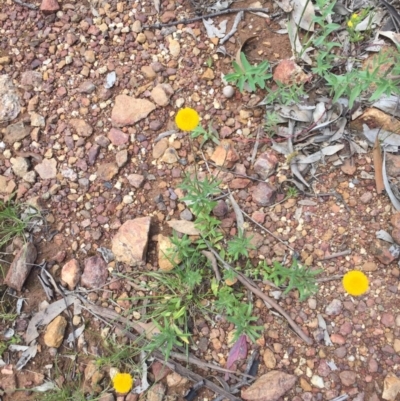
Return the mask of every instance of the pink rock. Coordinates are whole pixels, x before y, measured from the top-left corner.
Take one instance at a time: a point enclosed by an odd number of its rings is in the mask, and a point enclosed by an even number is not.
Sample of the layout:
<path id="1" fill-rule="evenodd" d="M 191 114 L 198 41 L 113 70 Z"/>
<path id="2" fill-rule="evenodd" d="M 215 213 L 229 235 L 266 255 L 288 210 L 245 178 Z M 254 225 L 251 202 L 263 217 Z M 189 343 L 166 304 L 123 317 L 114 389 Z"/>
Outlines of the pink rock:
<path id="1" fill-rule="evenodd" d="M 138 99 L 125 95 L 118 95 L 115 100 L 115 104 L 112 110 L 111 117 L 113 125 L 118 127 L 122 127 L 127 125 L 131 125 L 141 120 L 149 115 L 156 107 L 155 105 L 146 99 Z"/>
<path id="2" fill-rule="evenodd" d="M 112 127 L 108 134 L 108 138 L 114 146 L 118 146 L 126 144 L 129 140 L 129 135 L 120 130 L 113 128 Z"/>
<path id="3" fill-rule="evenodd" d="M 114 254 L 116 260 L 132 266 L 139 264 L 145 260 L 148 242 L 148 237 L 150 229 L 150 225 L 151 221 L 150 217 L 141 217 L 135 219 L 126 221 L 119 229 L 117 233 L 112 240 L 112 251 Z"/>
<path id="4" fill-rule="evenodd" d="M 237 161 L 239 160 L 239 156 L 234 148 L 232 141 L 225 139 L 220 142 L 220 143 L 215 150 L 210 159 L 218 166 L 223 166 L 228 168 L 232 168 Z"/>
<path id="5" fill-rule="evenodd" d="M 160 19 L 162 23 L 167 23 L 175 19 L 176 17 L 176 15 L 174 11 L 166 11 L 161 15 Z"/>
<path id="6" fill-rule="evenodd" d="M 392 230 L 392 234 L 391 234 L 394 241 L 398 244 L 400 244 L 400 229 L 398 229 L 396 228 Z"/>
<path id="7" fill-rule="evenodd" d="M 73 259 L 69 261 L 62 267 L 61 274 L 61 280 L 66 283 L 68 287 L 71 291 L 74 290 L 79 281 L 81 274 L 79 264 L 77 260 Z"/>
<path id="8" fill-rule="evenodd" d="M 266 179 L 267 178 L 275 172 L 276 167 L 278 163 L 278 159 L 276 153 L 271 151 L 269 151 L 261 154 L 258 158 L 254 164 L 254 170 L 262 179 Z"/>
<path id="9" fill-rule="evenodd" d="M 260 182 L 253 190 L 252 193 L 252 197 L 254 202 L 261 206 L 267 206 L 273 204 L 275 199 L 276 194 L 276 190 L 273 186 L 268 183 L 264 182 Z"/>
<path id="10" fill-rule="evenodd" d="M 335 344 L 344 345 L 346 342 L 346 340 L 341 334 L 335 333 L 331 335 L 331 341 Z"/>
<path id="11" fill-rule="evenodd" d="M 94 256 L 89 258 L 85 259 L 85 264 L 84 271 L 81 278 L 81 282 L 82 286 L 89 288 L 96 288 L 100 287 L 105 284 L 108 276 L 107 266 L 103 259 L 99 256 Z"/>
<path id="12" fill-rule="evenodd" d="M 288 85 L 299 84 L 307 82 L 311 78 L 306 74 L 305 74 L 301 68 L 292 60 L 286 59 L 288 60 L 282 60 L 275 69 L 273 75 L 273 79 L 283 84 Z"/>
<path id="13" fill-rule="evenodd" d="M 232 189 L 243 189 L 247 187 L 251 182 L 251 180 L 246 178 L 235 178 L 230 182 L 229 187 Z"/>
<path id="14" fill-rule="evenodd" d="M 341 334 L 345 336 L 351 333 L 352 331 L 352 326 L 351 322 L 347 321 L 346 322 L 342 324 L 339 331 L 340 333 Z"/>
<path id="15" fill-rule="evenodd" d="M 326 361 L 327 360 L 321 360 L 319 365 L 318 368 L 318 374 L 322 377 L 327 377 L 331 372 L 331 370 Z"/>
<path id="16" fill-rule="evenodd" d="M 259 211 L 254 211 L 256 212 L 253 212 L 252 216 L 251 216 L 253 220 L 260 224 L 263 224 L 265 220 L 266 215 L 263 213 Z"/>
<path id="17" fill-rule="evenodd" d="M 353 385 L 356 381 L 356 373 L 351 371 L 344 371 L 339 374 L 339 376 L 341 381 L 344 386 L 349 386 Z"/>
<path id="18" fill-rule="evenodd" d="M 391 245 L 381 240 L 375 240 L 371 245 L 370 250 L 373 255 L 382 263 L 386 265 L 390 264 L 392 262 L 396 259 L 394 255 L 391 253 L 389 249 Z M 393 217 L 395 216 L 392 216 L 392 225 L 393 223 Z"/>
<path id="19" fill-rule="evenodd" d="M 393 314 L 389 312 L 386 312 L 382 314 L 381 319 L 381 323 L 386 327 L 394 327 L 395 323 L 395 318 Z"/>
<path id="20" fill-rule="evenodd" d="M 54 13 L 59 10 L 60 10 L 60 7 L 57 1 L 58 0 L 42 0 L 42 2 L 40 8 L 41 11 L 46 14 L 50 14 Z"/>
<path id="21" fill-rule="evenodd" d="M 37 256 L 37 252 L 35 246 L 31 243 L 26 243 L 21 249 L 16 256 L 13 261 L 10 267 L 4 282 L 10 287 L 20 292 L 30 272 L 35 261 Z"/>
<path id="22" fill-rule="evenodd" d="M 140 188 L 142 185 L 145 179 L 146 178 L 142 175 L 138 174 L 131 174 L 127 176 L 127 178 L 130 184 L 131 185 L 136 188 Z"/>

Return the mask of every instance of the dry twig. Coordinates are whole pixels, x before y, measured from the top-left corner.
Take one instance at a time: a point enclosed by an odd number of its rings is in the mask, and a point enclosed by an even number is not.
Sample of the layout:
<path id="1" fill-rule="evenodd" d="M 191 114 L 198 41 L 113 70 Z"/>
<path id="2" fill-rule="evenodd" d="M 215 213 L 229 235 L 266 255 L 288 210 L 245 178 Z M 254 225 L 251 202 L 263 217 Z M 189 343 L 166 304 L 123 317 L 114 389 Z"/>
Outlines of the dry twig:
<path id="1" fill-rule="evenodd" d="M 183 19 L 163 24 L 158 23 L 151 25 L 146 25 L 141 28 L 146 29 L 160 29 L 166 27 L 175 26 L 181 24 L 190 24 L 194 22 L 209 18 L 213 18 L 215 17 L 232 13 L 245 11 L 252 12 L 262 12 L 266 13 L 270 11 L 265 8 L 235 8 L 233 9 L 229 9 L 221 11 L 206 15 L 196 17 L 188 19 Z"/>

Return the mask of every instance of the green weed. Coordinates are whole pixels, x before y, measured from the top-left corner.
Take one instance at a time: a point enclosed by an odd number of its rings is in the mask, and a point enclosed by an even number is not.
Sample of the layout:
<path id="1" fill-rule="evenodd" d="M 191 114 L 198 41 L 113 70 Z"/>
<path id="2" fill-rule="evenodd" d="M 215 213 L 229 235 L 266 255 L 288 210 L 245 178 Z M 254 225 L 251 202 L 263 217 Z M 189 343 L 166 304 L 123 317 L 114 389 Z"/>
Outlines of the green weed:
<path id="1" fill-rule="evenodd" d="M 288 187 L 286 194 L 286 198 L 293 198 L 297 197 L 299 193 L 296 187 Z"/>
<path id="2" fill-rule="evenodd" d="M 281 120 L 280 117 L 277 112 L 273 111 L 268 111 L 265 116 L 264 125 L 264 130 L 267 135 L 271 138 L 275 136 L 277 132 L 278 128 L 278 124 Z"/>
<path id="3" fill-rule="evenodd" d="M 201 125 L 198 125 L 192 132 L 191 130 L 190 136 L 194 139 L 198 137 L 202 137 L 202 142 L 200 146 L 200 148 L 208 141 L 210 140 L 216 144 L 219 144 L 218 134 L 216 130 L 212 127 L 212 122 L 210 122 L 208 128 L 208 130 L 204 129 Z"/>
<path id="4" fill-rule="evenodd" d="M 16 204 L 11 201 L 6 203 L 0 200 L 0 249 L 14 238 L 18 236 L 24 237 L 24 234 L 29 227 L 33 219 L 40 217 L 39 212 L 27 213 L 23 218 L 21 217 L 23 213 L 27 206 L 22 204 Z"/>
<path id="5" fill-rule="evenodd" d="M 292 263 L 290 267 L 285 267 L 279 262 L 274 262 L 273 267 L 269 267 L 264 261 L 260 263 L 260 271 L 264 278 L 273 282 L 277 286 L 287 286 L 283 294 L 288 294 L 291 290 L 295 289 L 299 291 L 299 300 L 303 301 L 318 291 L 318 288 L 315 277 L 324 270 L 313 270 L 306 268 L 299 264 L 297 260 L 293 258 Z"/>
<path id="6" fill-rule="evenodd" d="M 266 88 L 268 93 L 263 102 L 267 105 L 277 104 L 286 105 L 296 104 L 301 102 L 308 94 L 304 91 L 304 84 L 299 85 L 295 84 L 291 85 L 284 85 L 278 81 L 274 83 L 278 86 L 274 89 Z"/>
<path id="7" fill-rule="evenodd" d="M 241 65 L 237 62 L 233 60 L 233 67 L 235 72 L 225 75 L 225 79 L 228 83 L 232 83 L 238 86 L 240 92 L 243 92 L 246 84 L 252 92 L 256 91 L 258 85 L 261 89 L 265 89 L 267 81 L 273 76 L 269 73 L 270 69 L 270 65 L 266 60 L 257 65 L 252 66 L 247 59 L 244 53 L 240 53 L 240 59 Z"/>

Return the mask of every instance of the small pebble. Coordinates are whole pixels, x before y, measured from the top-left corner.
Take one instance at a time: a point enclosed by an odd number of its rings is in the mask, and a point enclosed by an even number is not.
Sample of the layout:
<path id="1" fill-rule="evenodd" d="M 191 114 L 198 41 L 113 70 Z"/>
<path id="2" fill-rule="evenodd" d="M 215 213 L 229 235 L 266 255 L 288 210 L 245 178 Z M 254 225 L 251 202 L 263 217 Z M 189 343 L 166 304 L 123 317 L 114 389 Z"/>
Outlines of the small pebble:
<path id="1" fill-rule="evenodd" d="M 230 98 L 233 97 L 234 93 L 235 93 L 235 89 L 230 85 L 228 85 L 223 88 L 223 94 L 226 98 Z"/>

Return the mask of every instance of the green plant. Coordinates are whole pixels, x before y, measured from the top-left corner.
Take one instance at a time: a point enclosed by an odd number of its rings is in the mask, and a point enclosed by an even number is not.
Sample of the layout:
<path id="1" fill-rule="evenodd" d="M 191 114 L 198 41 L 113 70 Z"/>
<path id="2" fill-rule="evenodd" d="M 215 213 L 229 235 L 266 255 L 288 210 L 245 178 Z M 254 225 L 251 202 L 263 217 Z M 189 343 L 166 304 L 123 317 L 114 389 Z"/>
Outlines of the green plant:
<path id="1" fill-rule="evenodd" d="M 266 81 L 272 77 L 272 74 L 268 72 L 270 69 L 270 65 L 266 60 L 257 65 L 252 66 L 247 59 L 243 51 L 240 55 L 240 62 L 233 61 L 233 67 L 235 72 L 225 75 L 225 79 L 228 83 L 232 83 L 236 84 L 242 93 L 246 84 L 249 86 L 250 91 L 255 91 L 258 85 L 263 90 L 266 86 Z"/>
<path id="2" fill-rule="evenodd" d="M 186 194 L 182 199 L 191 210 L 196 217 L 195 225 L 202 234 L 203 237 L 210 239 L 212 243 L 217 242 L 223 238 L 223 234 L 218 229 L 220 224 L 219 220 L 211 215 L 213 209 L 217 204 L 217 202 L 212 200 L 211 197 L 220 193 L 219 185 L 219 181 L 205 177 L 204 180 L 198 180 L 197 177 L 191 177 L 188 174 L 180 185 L 180 188 L 187 192 Z M 203 248 L 207 248 L 206 247 L 203 243 Z"/>
<path id="3" fill-rule="evenodd" d="M 227 316 L 227 320 L 235 325 L 235 333 L 232 342 L 236 342 L 236 341 L 241 335 L 245 334 L 251 341 L 255 342 L 260 337 L 261 333 L 264 328 L 263 326 L 256 326 L 252 323 L 257 322 L 258 318 L 252 315 L 252 310 L 253 308 L 251 303 L 246 304 L 246 303 L 241 302 L 236 305 L 235 313 Z"/>
<path id="4" fill-rule="evenodd" d="M 220 142 L 218 138 L 218 134 L 216 130 L 212 127 L 212 122 L 210 122 L 208 126 L 208 130 L 204 129 L 201 125 L 199 125 L 192 131 L 191 131 L 190 135 L 193 139 L 198 137 L 202 137 L 202 142 L 200 146 L 200 149 L 204 144 L 204 143 L 210 140 L 216 144 L 219 144 Z"/>
<path id="5" fill-rule="evenodd" d="M 35 398 L 36 401 L 96 401 L 100 399 L 102 395 L 89 394 L 84 385 L 83 374 L 79 372 L 75 372 L 75 368 L 71 366 L 77 362 L 73 361 L 67 367 L 67 357 L 64 361 L 64 366 L 60 367 L 58 363 L 58 359 L 55 360 L 55 367 L 52 376 L 52 382 L 55 386 L 55 390 L 49 390 L 45 392 L 37 392 L 39 393 Z"/>
<path id="6" fill-rule="evenodd" d="M 372 16 L 370 12 L 371 10 L 368 8 L 362 10 L 358 13 L 353 13 L 346 23 L 346 27 L 347 31 L 348 32 L 350 37 L 350 41 L 354 43 L 362 41 L 364 38 L 364 34 L 363 36 L 362 32 L 356 30 L 358 24 L 365 18 L 370 14 L 368 26 L 369 24 L 369 27 L 372 23 Z"/>
<path id="7" fill-rule="evenodd" d="M 286 198 L 293 198 L 297 197 L 299 193 L 296 187 L 288 187 L 287 190 L 286 194 Z"/>
<path id="8" fill-rule="evenodd" d="M 278 123 L 282 120 L 281 119 L 278 113 L 274 111 L 268 111 L 265 116 L 264 125 L 264 130 L 267 135 L 271 138 L 275 136 L 277 132 L 278 127 Z"/>
<path id="9" fill-rule="evenodd" d="M 256 249 L 251 243 L 251 237 L 246 237 L 241 229 L 238 235 L 234 237 L 227 242 L 227 254 L 229 258 L 236 262 L 241 257 L 249 258 L 249 254 L 248 253 L 249 249 Z"/>
<path id="10" fill-rule="evenodd" d="M 260 263 L 261 271 L 265 278 L 273 282 L 277 286 L 287 285 L 284 294 L 288 293 L 293 289 L 297 289 L 299 292 L 299 300 L 303 301 L 317 292 L 318 288 L 315 277 L 324 270 L 312 270 L 304 267 L 298 263 L 297 259 L 293 258 L 292 263 L 290 267 L 284 267 L 281 263 L 276 261 L 273 263 L 273 267 L 268 267 L 264 261 Z"/>
<path id="11" fill-rule="evenodd" d="M 349 100 L 349 107 L 352 108 L 356 99 L 360 97 L 363 93 L 370 93 L 369 101 L 374 101 L 378 99 L 384 94 L 388 96 L 393 93 L 400 94 L 400 80 L 396 75 L 399 69 L 398 64 L 400 57 L 399 53 L 395 53 L 392 57 L 385 54 L 379 54 L 371 67 L 363 70 L 355 69 L 343 75 L 337 75 L 330 72 L 325 72 L 324 77 L 333 95 L 333 102 L 335 102 L 343 95 L 347 96 Z M 384 64 L 387 68 L 384 70 L 380 69 Z"/>
<path id="12" fill-rule="evenodd" d="M 304 90 L 304 84 L 299 85 L 295 84 L 288 86 L 276 81 L 277 88 L 273 89 L 267 88 L 266 89 L 268 93 L 263 102 L 268 105 L 271 105 L 277 103 L 283 105 L 288 105 L 300 103 L 307 94 Z"/>
<path id="13" fill-rule="evenodd" d="M 41 217 L 39 213 L 31 207 L 29 207 L 28 213 L 23 213 L 28 209 L 27 205 L 21 204 L 16 204 L 12 201 L 4 202 L 0 200 L 0 248 L 7 244 L 14 238 L 18 236 L 23 236 L 24 232 L 29 228 L 32 221 L 36 218 Z"/>
<path id="14" fill-rule="evenodd" d="M 111 367 L 116 368 L 123 371 L 127 367 L 131 369 L 136 367 L 136 364 L 133 358 L 140 353 L 140 351 L 135 344 L 129 343 L 119 343 L 115 340 L 111 338 L 107 338 L 106 340 L 102 341 L 103 345 L 102 350 L 103 350 L 103 354 L 97 357 L 95 361 L 97 367 L 100 369 L 104 367 L 111 368 Z"/>
<path id="15" fill-rule="evenodd" d="M 189 344 L 189 340 L 190 334 L 181 330 L 177 324 L 170 320 L 165 317 L 162 325 L 156 322 L 155 320 L 153 321 L 160 333 L 154 336 L 153 335 L 153 340 L 149 343 L 143 347 L 143 350 L 151 352 L 155 350 L 160 350 L 167 360 L 168 359 L 172 350 L 176 346 L 182 346 L 184 342 L 186 345 Z"/>
<path id="16" fill-rule="evenodd" d="M 208 68 L 211 68 L 213 65 L 213 60 L 211 56 L 209 56 L 206 61 L 206 64 Z"/>

